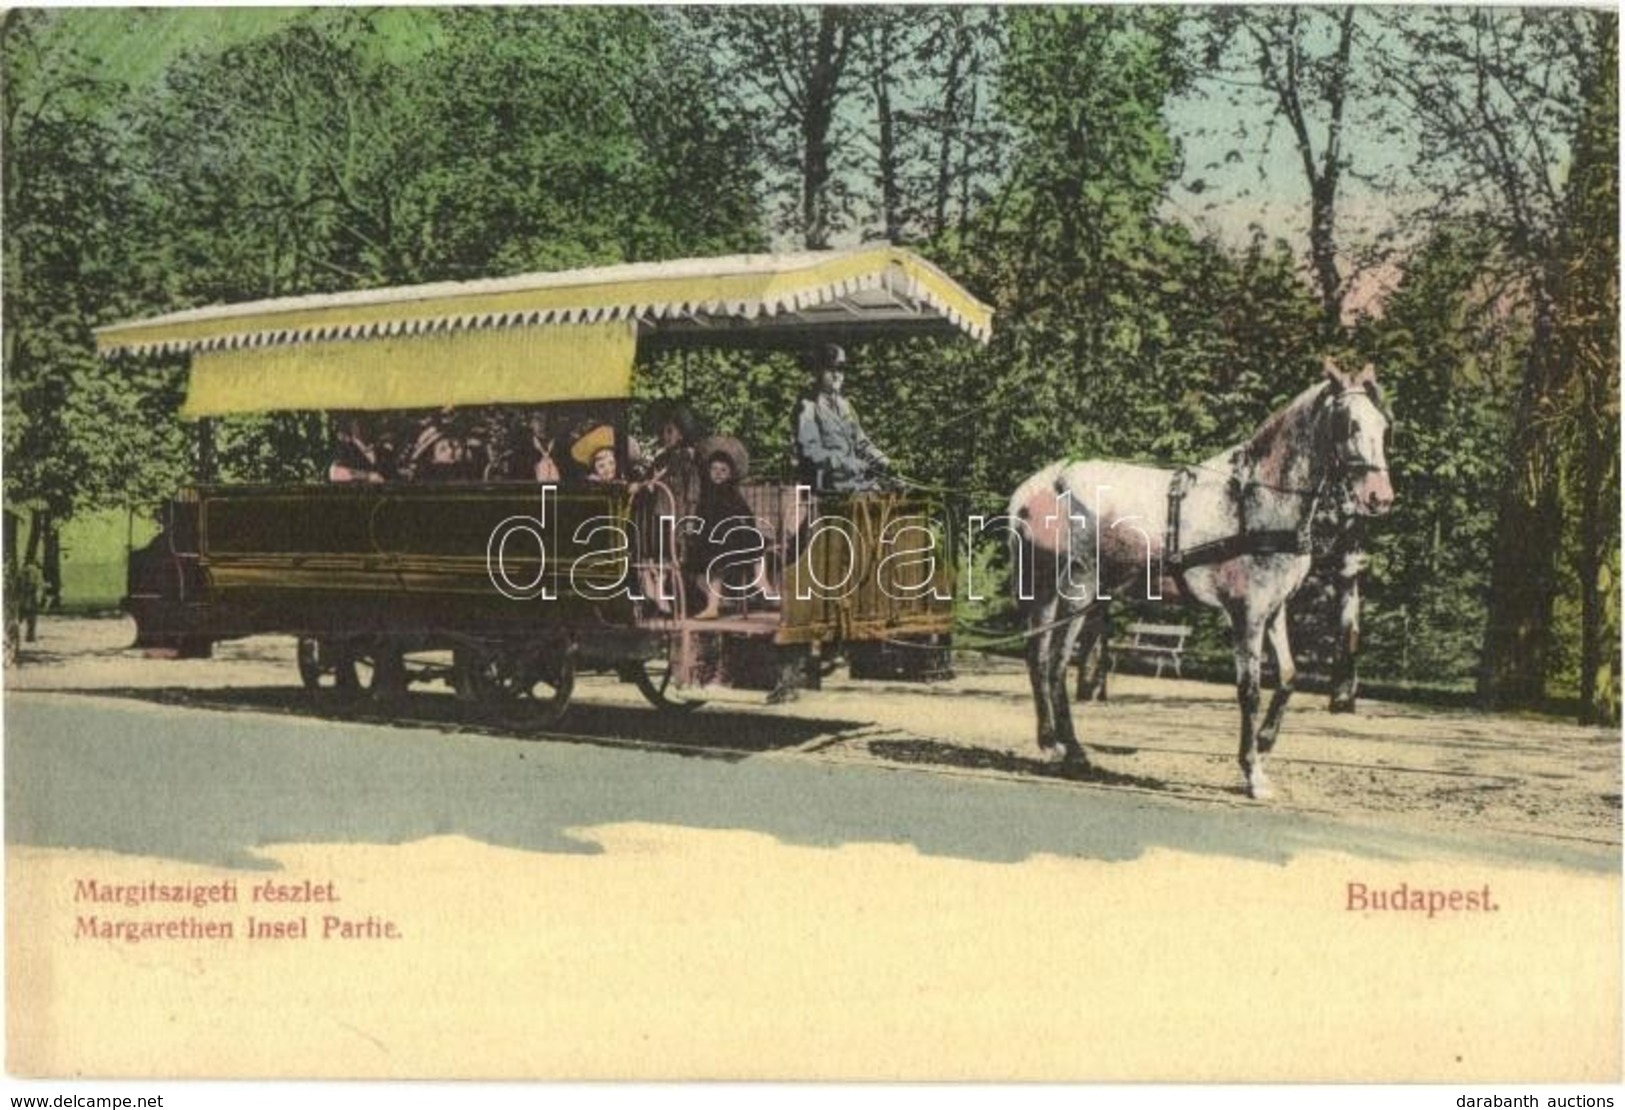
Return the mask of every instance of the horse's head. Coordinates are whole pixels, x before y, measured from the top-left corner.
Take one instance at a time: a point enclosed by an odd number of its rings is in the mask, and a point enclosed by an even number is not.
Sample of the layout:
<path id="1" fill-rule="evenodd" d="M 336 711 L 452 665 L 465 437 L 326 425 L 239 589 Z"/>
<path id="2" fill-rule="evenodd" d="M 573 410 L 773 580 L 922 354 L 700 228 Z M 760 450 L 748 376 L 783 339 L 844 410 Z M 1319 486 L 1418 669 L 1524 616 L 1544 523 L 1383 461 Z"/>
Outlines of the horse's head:
<path id="1" fill-rule="evenodd" d="M 1356 511 L 1364 515 L 1383 515 L 1391 509 L 1394 497 L 1386 459 L 1385 442 L 1391 419 L 1383 400 L 1373 364 L 1368 362 L 1356 373 L 1345 373 L 1331 359 L 1327 359 L 1325 369 L 1328 382 L 1326 389 L 1331 449 L 1334 454 L 1334 473 L 1346 482 Z"/>

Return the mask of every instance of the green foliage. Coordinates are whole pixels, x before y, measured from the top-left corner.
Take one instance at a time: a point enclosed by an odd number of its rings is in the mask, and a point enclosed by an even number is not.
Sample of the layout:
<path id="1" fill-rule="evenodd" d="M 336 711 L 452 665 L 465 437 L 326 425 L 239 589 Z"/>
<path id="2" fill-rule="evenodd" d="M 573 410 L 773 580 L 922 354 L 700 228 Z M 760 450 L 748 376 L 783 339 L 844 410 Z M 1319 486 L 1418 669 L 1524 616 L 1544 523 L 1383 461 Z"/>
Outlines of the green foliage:
<path id="1" fill-rule="evenodd" d="M 805 385 L 805 376 L 792 356 L 781 354 L 697 349 L 666 352 L 642 364 L 636 377 L 638 400 L 632 416 L 634 434 L 642 434 L 652 443 L 659 434 L 655 416 L 661 405 L 679 401 L 688 405 L 707 432 L 735 436 L 745 445 L 751 457 L 751 477 L 758 479 L 790 479 L 793 408 Z"/>
<path id="2" fill-rule="evenodd" d="M 0 66 L 5 74 L 3 144 L 5 196 L 4 321 L 5 496 L 10 504 L 32 504 L 61 519 L 82 506 L 135 504 L 175 481 L 173 402 L 174 373 L 149 369 L 123 374 L 98 361 L 91 351 L 89 328 L 118 303 L 125 276 L 113 230 L 128 222 L 133 205 L 130 177 L 112 121 L 124 89 L 94 77 L 95 63 L 60 43 L 55 14 L 14 9 L 0 27 Z"/>
<path id="3" fill-rule="evenodd" d="M 994 406 L 985 481 L 1001 484 L 1059 454 L 1121 450 L 1103 431 L 1131 426 L 1149 350 L 1146 340 L 1162 327 L 1148 303 L 1167 262 L 1155 212 L 1176 165 L 1176 149 L 1162 122 L 1161 107 L 1178 80 L 1174 13 L 1102 8 L 1029 8 L 1008 11 L 1000 79 L 1001 109 L 1012 133 L 1011 170 L 1002 194 L 972 229 L 963 255 L 971 277 L 992 295 L 1004 319 L 989 355 L 990 377 L 1019 398 L 1018 404 Z"/>
<path id="4" fill-rule="evenodd" d="M 1443 228 L 1415 257 L 1369 338 L 1400 421 L 1393 433 L 1391 466 L 1397 501 L 1390 519 L 1372 532 L 1368 601 L 1367 653 L 1377 671 L 1401 678 L 1471 679 L 1477 672 L 1490 599 L 1490 568 L 1495 537 L 1496 507 L 1521 362 L 1529 339 L 1528 321 L 1510 317 L 1483 278 L 1496 250 L 1494 237 L 1462 228 Z"/>
<path id="5" fill-rule="evenodd" d="M 419 168 L 402 187 L 402 222 L 412 230 L 422 275 L 464 277 L 752 249 L 760 245 L 748 135 L 716 111 L 717 82 L 706 60 L 663 34 L 661 13 L 635 8 L 498 8 L 448 11 L 445 42 L 412 71 L 410 101 L 421 114 L 406 133 Z"/>
<path id="6" fill-rule="evenodd" d="M 1190 462 L 1246 435 L 1277 401 L 1302 389 L 1315 310 L 1286 250 L 1257 240 L 1239 257 L 1160 217 L 1162 202 L 1179 167 L 1178 148 L 1164 121 L 1164 104 L 1187 80 L 1178 14 L 1169 10 L 1042 8 L 1011 10 L 1000 85 L 1005 118 L 1012 131 L 1013 162 L 1008 184 L 973 232 L 963 258 L 972 276 L 995 296 L 1005 319 L 987 359 L 995 368 L 987 376 L 1019 403 L 995 405 L 983 479 L 1007 489 L 1021 476 L 1055 457 L 1090 454 Z"/>

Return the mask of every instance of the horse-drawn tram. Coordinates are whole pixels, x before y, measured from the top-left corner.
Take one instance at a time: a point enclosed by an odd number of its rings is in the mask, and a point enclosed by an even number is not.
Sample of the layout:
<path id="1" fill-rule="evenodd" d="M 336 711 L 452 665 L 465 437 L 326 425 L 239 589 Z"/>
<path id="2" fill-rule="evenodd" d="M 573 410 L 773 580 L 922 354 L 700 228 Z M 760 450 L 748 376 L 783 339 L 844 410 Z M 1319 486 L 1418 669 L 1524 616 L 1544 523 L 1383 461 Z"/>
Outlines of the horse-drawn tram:
<path id="1" fill-rule="evenodd" d="M 462 697 L 515 724 L 549 725 L 566 710 L 578 671 L 605 671 L 634 683 L 656 707 L 691 708 L 710 686 L 785 692 L 839 650 L 912 660 L 943 659 L 952 623 L 952 571 L 933 504 L 855 476 L 859 464 L 779 482 L 751 479 L 744 445 L 726 436 L 703 437 L 682 405 L 669 407 L 657 451 L 632 438 L 629 415 L 638 368 L 669 349 L 708 346 L 825 355 L 876 337 L 989 335 L 991 311 L 931 264 L 902 249 L 884 246 L 847 251 L 699 259 L 283 299 L 197 309 L 101 328 L 97 345 L 106 356 L 189 355 L 188 419 L 277 410 L 328 413 L 338 444 L 325 480 L 287 487 L 195 485 L 164 506 L 158 538 L 131 556 L 126 610 L 137 620 L 137 646 L 202 656 L 221 640 L 264 634 L 294 635 L 302 683 L 332 698 L 392 698 L 414 681 L 447 680 Z M 838 397 L 830 410 L 843 420 L 851 411 Z"/>

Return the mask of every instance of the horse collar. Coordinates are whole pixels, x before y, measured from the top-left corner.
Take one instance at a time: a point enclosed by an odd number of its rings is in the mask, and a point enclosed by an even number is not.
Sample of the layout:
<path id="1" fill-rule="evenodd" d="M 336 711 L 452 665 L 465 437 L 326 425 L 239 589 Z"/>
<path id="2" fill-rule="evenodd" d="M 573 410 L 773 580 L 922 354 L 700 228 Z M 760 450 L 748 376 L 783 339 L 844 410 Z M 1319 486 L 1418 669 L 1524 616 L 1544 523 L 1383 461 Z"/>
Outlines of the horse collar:
<path id="1" fill-rule="evenodd" d="M 1186 467 L 1176 471 L 1169 485 L 1167 523 L 1164 546 L 1164 565 L 1182 593 L 1190 593 L 1184 573 L 1193 567 L 1224 562 L 1244 555 L 1305 554 L 1311 550 L 1311 528 L 1320 488 L 1307 493 L 1312 498 L 1297 529 L 1249 530 L 1246 506 L 1250 492 L 1266 485 L 1257 481 L 1252 472 L 1254 461 L 1245 445 L 1234 451 L 1227 491 L 1235 508 L 1237 531 L 1231 535 L 1184 550 L 1180 542 L 1180 511 L 1182 503 L 1196 479 L 1196 468 Z"/>

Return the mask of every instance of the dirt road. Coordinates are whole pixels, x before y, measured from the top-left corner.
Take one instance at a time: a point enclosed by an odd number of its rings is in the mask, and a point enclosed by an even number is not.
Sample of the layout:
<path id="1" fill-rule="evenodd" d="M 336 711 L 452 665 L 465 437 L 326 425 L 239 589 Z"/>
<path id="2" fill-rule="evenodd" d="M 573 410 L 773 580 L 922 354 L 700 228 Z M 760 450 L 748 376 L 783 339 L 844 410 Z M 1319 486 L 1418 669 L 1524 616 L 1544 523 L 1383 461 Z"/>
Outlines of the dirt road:
<path id="1" fill-rule="evenodd" d="M 1234 752 L 1237 717 L 1232 690 L 1219 684 L 1116 675 L 1110 703 L 1079 705 L 1074 712 L 1094 767 L 1081 775 L 1038 760 L 1024 672 L 1009 660 L 962 659 L 955 680 L 929 685 L 853 682 L 839 672 L 793 705 L 767 708 L 755 694 L 724 694 L 699 713 L 671 716 L 649 711 L 634 690 L 607 677 L 581 679 L 571 713 L 547 735 L 556 740 L 719 752 L 754 752 L 839 762 L 864 762 L 939 774 L 1039 779 L 1080 789 L 1141 792 L 1178 805 L 1256 806 L 1241 793 Z M 1280 812 L 1326 815 L 1392 829 L 1487 834 L 1597 846 L 1621 844 L 1620 733 L 1534 716 L 1494 715 L 1364 700 L 1358 715 L 1331 715 L 1318 695 L 1299 695 L 1289 712 L 1271 768 L 1277 795 L 1265 804 Z M 134 626 L 125 620 L 44 621 L 39 643 L 26 646 L 21 667 L 6 673 L 7 688 L 108 694 L 167 704 L 322 716 L 297 687 L 292 641 L 268 637 L 218 645 L 214 660 L 154 660 L 128 648 Z M 385 718 L 365 710 L 345 710 L 342 718 L 432 725 L 457 732 L 480 729 L 444 690 L 424 689 Z"/>

